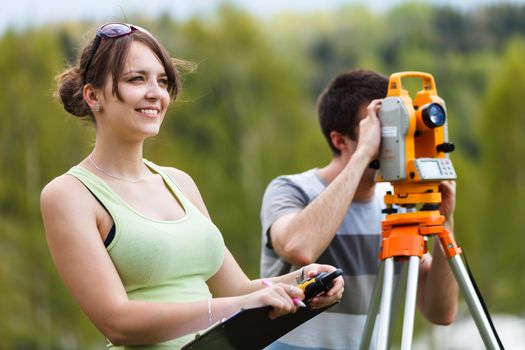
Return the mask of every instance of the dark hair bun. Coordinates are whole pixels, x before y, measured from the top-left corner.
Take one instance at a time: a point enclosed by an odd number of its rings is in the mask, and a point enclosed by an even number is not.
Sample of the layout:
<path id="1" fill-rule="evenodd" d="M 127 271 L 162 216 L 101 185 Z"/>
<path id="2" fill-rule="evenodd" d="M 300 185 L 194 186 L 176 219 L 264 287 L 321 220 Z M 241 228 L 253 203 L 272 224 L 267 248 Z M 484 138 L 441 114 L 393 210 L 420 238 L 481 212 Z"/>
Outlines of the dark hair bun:
<path id="1" fill-rule="evenodd" d="M 91 111 L 83 97 L 83 87 L 81 74 L 78 68 L 70 68 L 57 77 L 58 89 L 56 94 L 66 111 L 71 114 L 78 117 L 91 116 Z"/>

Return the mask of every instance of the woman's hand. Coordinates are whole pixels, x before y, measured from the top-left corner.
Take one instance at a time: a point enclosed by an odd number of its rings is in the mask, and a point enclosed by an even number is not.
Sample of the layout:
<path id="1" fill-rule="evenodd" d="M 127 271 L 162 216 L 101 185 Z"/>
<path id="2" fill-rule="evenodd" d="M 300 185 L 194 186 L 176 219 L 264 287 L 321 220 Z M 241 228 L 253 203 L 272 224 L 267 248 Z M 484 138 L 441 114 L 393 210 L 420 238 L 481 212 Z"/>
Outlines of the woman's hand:
<path id="1" fill-rule="evenodd" d="M 241 308 L 253 308 L 265 306 L 270 306 L 269 318 L 273 319 L 286 314 L 296 312 L 305 296 L 303 290 L 292 284 L 283 282 L 291 282 L 289 277 L 296 278 L 292 276 L 302 273 L 302 277 L 307 280 L 316 276 L 322 272 L 329 273 L 337 269 L 330 265 L 323 265 L 314 263 L 306 266 L 292 274 L 286 275 L 290 277 L 281 276 L 276 278 L 261 280 L 262 288 L 254 292 L 241 296 Z M 332 288 L 324 293 L 313 298 L 308 302 L 308 307 L 312 309 L 322 308 L 333 304 L 341 299 L 344 288 L 344 281 L 341 275 L 332 281 Z M 280 279 L 279 283 L 274 280 Z"/>
<path id="2" fill-rule="evenodd" d="M 332 281 L 332 288 L 326 292 L 314 297 L 309 301 L 308 306 L 312 309 L 316 309 L 328 306 L 340 300 L 344 291 L 344 280 L 342 276 L 339 276 Z M 322 265 L 314 263 L 306 266 L 303 268 L 302 273 L 305 280 L 311 279 L 317 275 L 322 272 L 329 273 L 337 269 L 330 265 Z"/>
<path id="3" fill-rule="evenodd" d="M 304 294 L 302 290 L 291 284 L 279 283 L 273 283 L 263 279 L 264 288 L 244 296 L 243 308 L 251 308 L 265 306 L 270 306 L 269 318 L 274 319 L 287 313 L 295 313 L 299 307 L 300 301 L 304 298 Z"/>

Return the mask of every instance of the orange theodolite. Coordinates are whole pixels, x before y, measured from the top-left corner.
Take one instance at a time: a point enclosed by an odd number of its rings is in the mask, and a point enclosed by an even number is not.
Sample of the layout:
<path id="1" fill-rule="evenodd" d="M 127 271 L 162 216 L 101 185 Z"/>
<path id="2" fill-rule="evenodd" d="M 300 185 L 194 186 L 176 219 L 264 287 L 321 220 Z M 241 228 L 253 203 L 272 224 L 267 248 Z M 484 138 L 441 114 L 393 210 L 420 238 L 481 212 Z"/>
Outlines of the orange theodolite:
<path id="1" fill-rule="evenodd" d="M 392 256 L 422 256 L 426 251 L 424 235 L 438 234 L 441 240 L 446 240 L 446 253 L 450 257 L 462 252 L 455 243 L 452 236 L 442 225 L 445 220 L 438 210 L 442 195 L 439 191 L 439 183 L 444 180 L 453 180 L 457 177 L 447 153 L 454 151 L 454 145 L 448 141 L 448 133 L 445 104 L 443 100 L 438 96 L 433 77 L 429 74 L 418 72 L 394 73 L 390 78 L 387 97 L 383 100 L 380 113 L 382 140 L 381 145 L 377 181 L 390 181 L 395 192 L 385 195 L 387 219 L 382 223 L 383 233 L 381 259 Z M 410 98 L 408 91 L 402 88 L 402 79 L 407 77 L 421 78 L 423 85 L 422 90 L 418 91 L 414 100 Z M 397 214 L 394 204 L 409 208 L 412 212 Z"/>
<path id="2" fill-rule="evenodd" d="M 453 235 L 443 226 L 445 219 L 438 209 L 442 199 L 439 187 L 440 181 L 456 179 L 456 173 L 447 153 L 454 151 L 454 145 L 448 141 L 448 130 L 445 103 L 438 95 L 432 74 L 418 72 L 401 72 L 390 75 L 387 97 L 383 99 L 379 113 L 381 124 L 381 143 L 379 157 L 371 166 L 378 169 L 376 181 L 392 183 L 393 191 L 386 194 L 384 199 L 386 207 L 383 212 L 388 215 L 382 223 L 382 236 L 380 253 L 381 265 L 372 297 L 361 343 L 360 349 L 369 349 L 377 315 L 379 310 L 379 326 L 377 334 L 377 349 L 386 350 L 390 342 L 392 305 L 399 306 L 399 299 L 392 304 L 394 277 L 394 261 L 408 261 L 399 279 L 406 279 L 406 290 L 401 349 L 410 349 L 413 334 L 419 267 L 419 260 L 427 250 L 428 236 L 437 235 L 456 280 L 463 294 L 486 347 L 490 349 L 504 349 L 482 300 L 461 258 L 461 249 L 456 245 Z M 413 100 L 402 86 L 402 78 L 420 78 L 424 85 Z M 400 297 L 399 288 L 396 288 L 396 299 Z M 404 208 L 402 213 L 397 208 Z"/>

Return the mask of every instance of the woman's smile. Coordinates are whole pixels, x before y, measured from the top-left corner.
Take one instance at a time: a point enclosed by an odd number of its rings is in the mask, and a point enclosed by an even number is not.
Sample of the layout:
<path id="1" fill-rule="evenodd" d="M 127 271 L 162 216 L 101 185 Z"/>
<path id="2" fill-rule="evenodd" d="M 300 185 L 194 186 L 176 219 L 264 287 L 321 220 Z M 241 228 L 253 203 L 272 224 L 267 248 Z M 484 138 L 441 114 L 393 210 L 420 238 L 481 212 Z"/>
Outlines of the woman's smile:
<path id="1" fill-rule="evenodd" d="M 160 109 L 156 108 L 140 108 L 135 110 L 142 116 L 148 118 L 156 118 L 160 116 Z"/>

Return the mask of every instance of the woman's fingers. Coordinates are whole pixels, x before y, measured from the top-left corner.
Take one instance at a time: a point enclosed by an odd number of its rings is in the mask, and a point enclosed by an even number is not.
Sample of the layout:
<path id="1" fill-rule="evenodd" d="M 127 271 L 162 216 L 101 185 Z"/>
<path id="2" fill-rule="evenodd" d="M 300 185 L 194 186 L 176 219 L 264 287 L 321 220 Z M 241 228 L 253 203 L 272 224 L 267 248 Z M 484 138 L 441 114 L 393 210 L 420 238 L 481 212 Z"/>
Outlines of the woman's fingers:
<path id="1" fill-rule="evenodd" d="M 263 290 L 265 294 L 263 304 L 268 305 L 272 307 L 269 314 L 272 319 L 288 313 L 292 313 L 296 312 L 301 302 L 300 300 L 304 297 L 302 290 L 292 285 L 281 283 L 270 285 Z"/>

